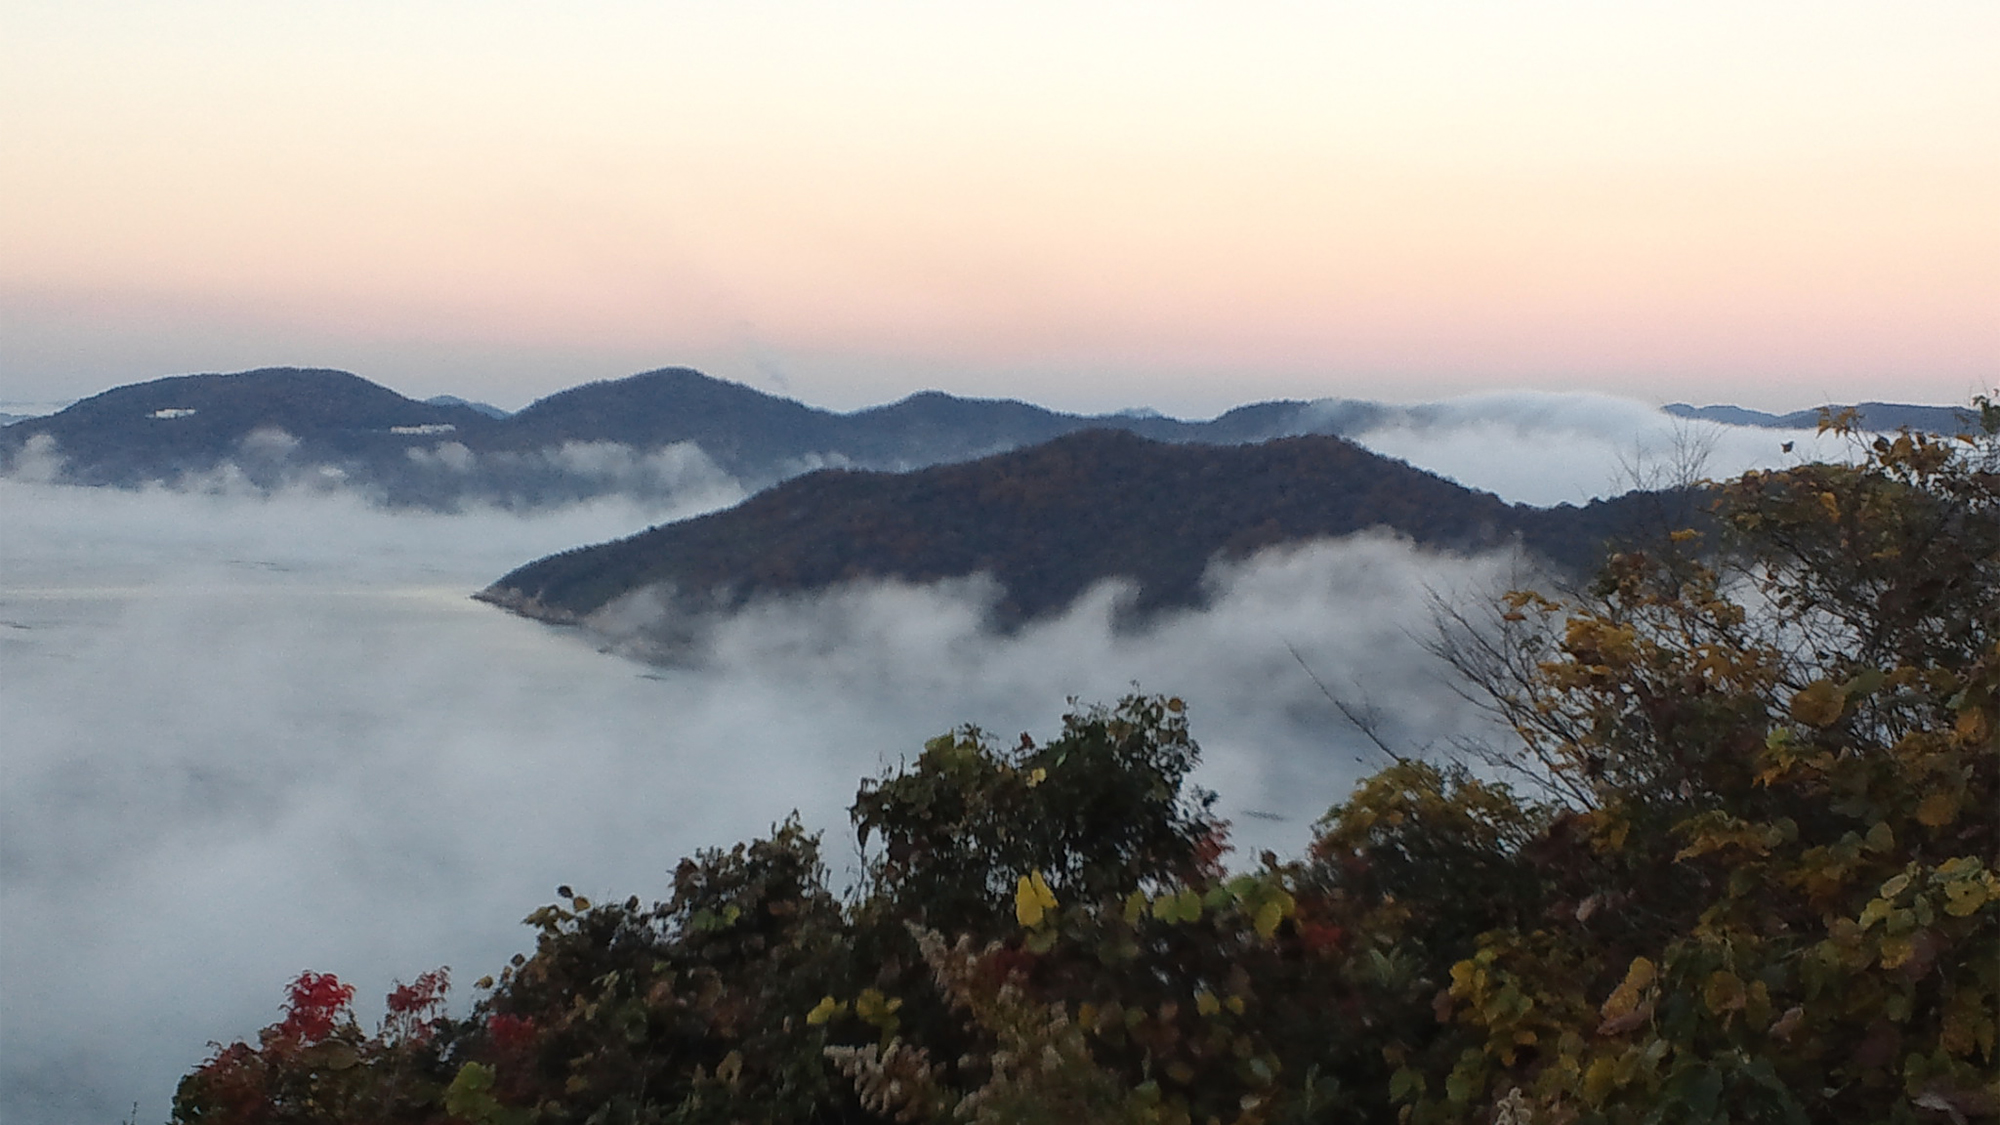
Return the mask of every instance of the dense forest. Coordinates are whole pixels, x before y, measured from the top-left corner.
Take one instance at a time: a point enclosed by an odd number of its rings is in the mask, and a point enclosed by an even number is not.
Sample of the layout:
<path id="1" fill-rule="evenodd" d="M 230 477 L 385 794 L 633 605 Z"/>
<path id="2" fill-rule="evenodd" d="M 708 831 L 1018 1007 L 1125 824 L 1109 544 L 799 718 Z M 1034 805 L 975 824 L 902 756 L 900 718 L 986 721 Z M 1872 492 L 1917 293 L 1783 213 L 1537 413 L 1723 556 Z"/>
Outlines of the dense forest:
<path id="1" fill-rule="evenodd" d="M 735 610 L 758 597 L 818 591 L 843 582 L 892 579 L 920 583 L 986 573 L 1001 587 L 992 615 L 1002 628 L 1060 611 L 1096 583 L 1122 577 L 1137 586 L 1134 613 L 1200 604 L 1204 575 L 1213 561 L 1241 558 L 1273 546 L 1378 529 L 1438 550 L 1480 551 L 1518 544 L 1558 567 L 1587 575 L 1602 559 L 1606 540 L 1634 538 L 1705 520 L 1692 493 L 1634 493 L 1615 500 L 1546 509 L 1508 503 L 1332 436 L 1303 436 L 1245 445 L 1167 444 L 1120 431 L 1090 430 L 981 460 L 902 473 L 825 470 L 784 483 L 727 510 L 662 526 L 610 543 L 575 549 L 520 567 L 478 596 L 546 620 L 574 621 L 629 593 L 651 587 L 685 618 Z"/>
<path id="2" fill-rule="evenodd" d="M 284 1020 L 215 1052 L 180 1084 L 177 1122 L 693 1123 L 698 1122 L 1968 1122 L 2000 1115 L 2000 823 L 2000 410 L 1983 403 L 1985 434 L 1960 441 L 1907 433 L 1862 444 L 1858 462 L 1755 473 L 1714 486 L 1712 523 L 1610 558 L 1594 585 L 1564 600 L 1522 590 L 1482 613 L 1466 608 L 1439 646 L 1512 734 L 1459 760 L 1416 760 L 1385 744 L 1382 769 L 1331 806 L 1305 855 L 1229 858 L 1226 827 L 1187 777 L 1199 758 L 1182 699 L 1141 696 L 1075 711 L 1046 743 L 961 730 L 935 739 L 907 766 L 859 785 L 851 820 L 870 860 L 863 883 L 843 894 L 828 886 L 818 838 L 796 825 L 680 861 L 663 901 L 591 902 L 568 892 L 528 916 L 535 948 L 475 984 L 469 1012 L 449 1017 L 442 969 L 395 990 L 378 1030 L 357 1026 L 347 985 L 311 972 L 291 983 Z"/>

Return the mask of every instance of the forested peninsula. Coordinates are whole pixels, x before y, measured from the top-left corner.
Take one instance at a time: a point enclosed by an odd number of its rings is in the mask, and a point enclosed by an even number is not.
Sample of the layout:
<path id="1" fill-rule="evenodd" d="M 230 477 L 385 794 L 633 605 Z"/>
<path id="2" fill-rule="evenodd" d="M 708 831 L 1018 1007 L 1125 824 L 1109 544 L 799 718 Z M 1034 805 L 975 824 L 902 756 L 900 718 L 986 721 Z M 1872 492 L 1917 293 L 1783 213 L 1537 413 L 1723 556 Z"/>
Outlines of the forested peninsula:
<path id="1" fill-rule="evenodd" d="M 824 470 L 777 485 L 728 510 L 656 527 L 612 543 L 577 548 L 528 564 L 501 578 L 476 596 L 527 615 L 565 624 L 584 620 L 616 599 L 650 589 L 683 622 L 739 609 L 756 598 L 822 591 L 843 582 L 896 580 L 915 584 L 986 574 L 1001 588 L 991 615 L 1001 629 L 1059 612 L 1096 583 L 1122 578 L 1135 586 L 1132 614 L 1200 605 L 1210 564 L 1244 558 L 1264 548 L 1379 530 L 1436 550 L 1472 552 L 1517 547 L 1569 574 L 1589 575 L 1603 559 L 1607 544 L 1633 541 L 1706 520 L 1705 503 L 1693 490 L 1632 493 L 1614 500 L 1545 508 L 1511 504 L 1333 436 L 1305 436 L 1241 445 L 1166 443 L 1119 431 L 1089 430 L 980 460 L 901 473 Z"/>

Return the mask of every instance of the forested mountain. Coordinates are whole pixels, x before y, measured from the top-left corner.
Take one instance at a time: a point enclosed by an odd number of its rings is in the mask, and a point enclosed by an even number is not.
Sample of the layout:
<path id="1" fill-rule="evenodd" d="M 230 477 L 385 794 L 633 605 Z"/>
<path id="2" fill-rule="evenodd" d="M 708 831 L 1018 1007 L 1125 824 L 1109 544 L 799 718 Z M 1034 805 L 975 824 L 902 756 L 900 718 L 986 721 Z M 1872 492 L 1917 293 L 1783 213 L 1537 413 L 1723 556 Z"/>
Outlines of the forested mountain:
<path id="1" fill-rule="evenodd" d="M 993 611 L 1003 627 L 1060 610 L 1097 582 L 1122 576 L 1139 586 L 1134 612 L 1197 604 L 1211 559 L 1243 557 L 1265 547 L 1382 528 L 1440 550 L 1484 550 L 1516 542 L 1561 567 L 1579 571 L 1595 565 L 1608 538 L 1691 518 L 1691 498 L 1646 492 L 1581 508 L 1540 509 L 1509 504 L 1331 436 L 1304 436 L 1251 445 L 1168 444 L 1117 431 L 1091 430 L 982 460 L 902 473 L 827 470 L 788 481 L 726 511 L 658 527 L 616 542 L 573 550 L 521 567 L 480 594 L 483 599 L 550 620 L 576 620 L 637 589 L 660 586 L 685 611 L 728 610 L 761 595 L 820 589 L 854 579 L 899 579 L 917 583 L 987 573 L 1004 589 Z"/>

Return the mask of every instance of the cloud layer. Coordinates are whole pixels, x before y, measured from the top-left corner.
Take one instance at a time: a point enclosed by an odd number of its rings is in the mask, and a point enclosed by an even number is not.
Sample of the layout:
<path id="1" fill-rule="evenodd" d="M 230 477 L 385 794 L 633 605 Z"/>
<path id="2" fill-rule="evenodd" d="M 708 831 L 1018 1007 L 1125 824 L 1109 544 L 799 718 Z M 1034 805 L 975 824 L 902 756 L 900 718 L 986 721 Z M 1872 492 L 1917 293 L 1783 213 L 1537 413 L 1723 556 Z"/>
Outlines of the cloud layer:
<path id="1" fill-rule="evenodd" d="M 1663 487 L 1686 477 L 1726 478 L 1748 470 L 1843 456 L 1839 437 L 1677 418 L 1637 401 L 1605 395 L 1514 392 L 1467 396 L 1393 410 L 1381 425 L 1348 436 L 1367 448 L 1514 501 L 1546 506 L 1612 496 L 1640 487 Z"/>
<path id="2" fill-rule="evenodd" d="M 469 602 L 463 593 L 519 557 L 610 532 L 618 516 L 598 510 L 548 519 L 390 515 L 340 497 L 226 498 L 4 483 L 6 592 L 0 602 L 0 709 L 5 727 L 0 1036 L 0 1112 L 16 1123 L 116 1117 L 136 1099 L 151 1117 L 210 1039 L 246 1034 L 273 1018 L 281 984 L 303 968 L 340 973 L 370 996 L 442 962 L 469 978 L 497 966 L 525 940 L 517 920 L 564 881 L 595 894 L 658 896 L 678 856 L 755 835 L 795 808 L 828 835 L 836 869 L 853 864 L 843 813 L 858 780 L 918 751 L 924 739 L 970 721 L 1002 735 L 1052 732 L 1068 697 L 1111 699 L 1137 684 L 1188 695 L 1208 759 L 1200 780 L 1219 791 L 1244 847 L 1297 848 L 1314 816 L 1343 794 L 1371 753 L 1338 721 L 1288 646 L 1338 689 L 1403 718 L 1391 732 L 1414 743 L 1451 736 L 1473 721 L 1438 691 L 1419 646 L 1426 592 L 1485 588 L 1506 581 L 1512 561 L 1435 558 L 1382 538 L 1297 549 L 1219 575 L 1216 608 L 1122 636 L 1109 627 L 1116 590 L 1101 590 L 1064 617 L 1003 640 L 980 631 L 980 587 L 847 589 L 817 600 L 761 605 L 723 628 L 708 667 L 658 671 L 597 650 L 584 634 L 552 630 Z"/>

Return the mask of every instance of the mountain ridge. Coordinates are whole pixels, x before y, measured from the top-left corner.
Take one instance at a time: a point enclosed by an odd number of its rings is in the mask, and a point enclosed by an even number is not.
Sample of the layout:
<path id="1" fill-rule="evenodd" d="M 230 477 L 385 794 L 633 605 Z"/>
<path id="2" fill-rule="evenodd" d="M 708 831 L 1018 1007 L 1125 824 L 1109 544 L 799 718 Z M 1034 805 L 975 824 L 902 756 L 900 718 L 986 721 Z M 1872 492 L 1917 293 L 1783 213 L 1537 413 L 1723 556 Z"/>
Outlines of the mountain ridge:
<path id="1" fill-rule="evenodd" d="M 1269 547 L 1382 530 L 1438 551 L 1485 551 L 1520 546 L 1574 574 L 1595 566 L 1605 541 L 1656 522 L 1663 530 L 1701 519 L 1689 496 L 1653 493 L 1548 509 L 1511 504 L 1330 435 L 1306 435 L 1253 444 L 1170 443 L 1116 430 L 1090 430 L 981 459 L 901 473 L 825 470 L 788 480 L 730 509 L 659 526 L 619 540 L 565 551 L 519 567 L 474 596 L 541 621 L 578 623 L 639 590 L 658 591 L 664 606 L 688 622 L 731 612 L 763 597 L 819 592 L 853 581 L 933 582 L 989 575 L 998 584 L 993 623 L 1007 629 L 1059 612 L 1090 588 L 1112 578 L 1134 583 L 1133 616 L 1202 604 L 1203 577 L 1214 560 L 1243 558 Z"/>
<path id="2" fill-rule="evenodd" d="M 14 466 L 30 448 L 62 457 L 59 479 L 78 484 L 134 486 L 236 468 L 254 485 L 285 484 L 284 467 L 316 466 L 324 477 L 375 488 L 390 504 L 448 508 L 467 499 L 523 504 L 579 499 L 631 485 L 631 479 L 587 481 L 548 453 L 570 447 L 623 447 L 638 455 L 683 444 L 697 448 L 713 467 L 754 489 L 825 465 L 901 470 L 1033 444 L 1085 428 L 1126 428 L 1165 440 L 1256 440 L 1322 424 L 1307 403 L 1256 404 L 1205 423 L 1156 416 L 1067 414 L 1017 400 L 965 398 L 928 390 L 889 403 L 840 414 L 681 367 L 567 387 L 508 415 L 445 396 L 422 403 L 347 372 L 310 368 L 267 368 L 235 373 L 174 376 L 113 388 L 50 415 L 26 419 L 0 430 L 0 472 Z"/>
<path id="3" fill-rule="evenodd" d="M 0 473 L 23 468 L 70 483 L 124 487 L 220 478 L 267 490 L 296 485 L 364 488 L 386 504 L 450 510 L 471 502 L 527 509 L 612 494 L 667 495 L 695 480 L 758 489 L 821 466 L 903 471 L 1026 447 L 1086 429 L 1115 428 L 1157 441 L 1241 444 L 1309 434 L 1351 436 L 1391 423 L 1424 426 L 1440 418 L 1440 404 L 1397 406 L 1350 399 L 1280 400 L 1243 404 L 1208 420 L 1185 420 L 1139 410 L 1093 415 L 1063 413 L 1020 400 L 967 398 L 932 390 L 849 412 L 831 411 L 678 366 L 561 389 L 512 414 L 446 395 L 420 402 L 351 373 L 326 368 L 266 368 L 243 372 L 171 376 L 112 388 L 51 414 L 17 420 L 0 429 Z M 1864 423 L 1884 427 L 1899 419 L 1948 429 L 1966 415 L 1952 408 L 1862 403 Z M 1817 410 L 1776 416 L 1739 408 L 1672 405 L 1668 413 L 1755 425 L 1816 425 Z"/>

